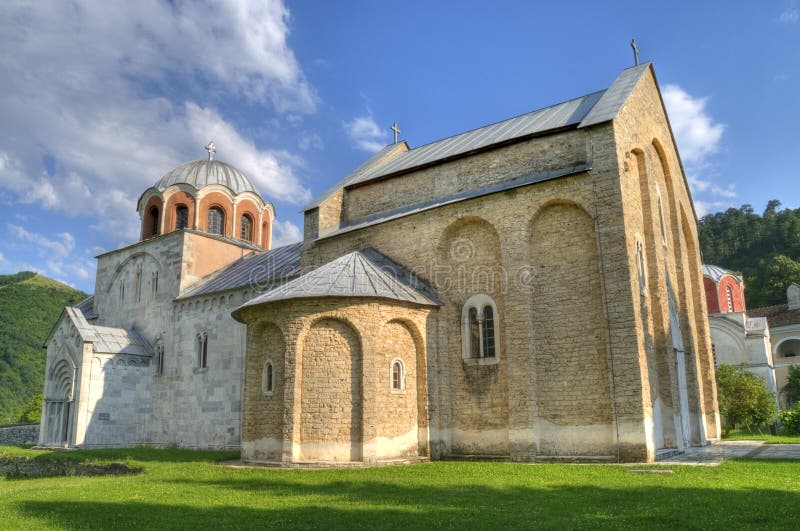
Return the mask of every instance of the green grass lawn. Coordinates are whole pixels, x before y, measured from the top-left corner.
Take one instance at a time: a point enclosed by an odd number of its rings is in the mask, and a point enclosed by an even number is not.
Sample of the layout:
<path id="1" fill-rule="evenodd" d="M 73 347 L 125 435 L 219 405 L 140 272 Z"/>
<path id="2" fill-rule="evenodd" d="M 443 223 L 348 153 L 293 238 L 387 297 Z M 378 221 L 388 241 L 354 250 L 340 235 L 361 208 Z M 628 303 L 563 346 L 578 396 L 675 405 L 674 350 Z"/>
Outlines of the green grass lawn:
<path id="1" fill-rule="evenodd" d="M 84 451 L 55 453 L 14 448 L 0 448 L 0 453 L 97 462 L 119 461 L 145 469 L 141 475 L 113 477 L 62 477 L 38 479 L 0 479 L 0 529 L 58 529 L 247 528 L 347 528 L 415 529 L 420 528 L 663 528 L 793 528 L 800 519 L 800 461 L 729 461 L 718 467 L 672 466 L 673 475 L 630 473 L 631 467 L 603 465 L 528 465 L 524 464 L 443 462 L 400 467 L 330 470 L 236 469 L 215 466 L 215 460 L 236 458 L 236 453 L 136 449 Z"/>
<path id="2" fill-rule="evenodd" d="M 732 430 L 722 438 L 725 440 L 753 440 L 766 441 L 767 444 L 800 444 L 800 435 L 770 435 L 768 428 L 762 429 L 762 434 L 757 431 L 749 431 L 745 428 Z"/>

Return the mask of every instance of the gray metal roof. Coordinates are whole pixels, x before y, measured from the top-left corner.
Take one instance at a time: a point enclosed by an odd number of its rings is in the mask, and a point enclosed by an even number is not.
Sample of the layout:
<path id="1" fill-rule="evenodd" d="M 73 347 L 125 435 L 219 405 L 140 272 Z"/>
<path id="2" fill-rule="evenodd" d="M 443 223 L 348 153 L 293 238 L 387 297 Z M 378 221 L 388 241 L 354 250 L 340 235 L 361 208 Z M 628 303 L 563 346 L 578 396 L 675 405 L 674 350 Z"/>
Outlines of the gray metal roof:
<path id="1" fill-rule="evenodd" d="M 651 63 L 647 62 L 623 70 L 617 78 L 612 84 L 604 93 L 602 97 L 591 110 L 581 121 L 579 125 L 581 128 L 609 121 L 615 118 L 630 95 L 632 91 L 646 70 L 650 67 Z"/>
<path id="2" fill-rule="evenodd" d="M 737 279 L 741 281 L 741 276 L 739 276 L 734 273 L 733 272 L 718 266 L 709 264 L 702 264 L 702 270 L 703 276 L 709 277 L 716 282 L 719 282 L 723 276 L 728 275 L 732 276 Z"/>
<path id="3" fill-rule="evenodd" d="M 306 211 L 317 207 L 326 199 L 343 187 L 348 185 L 349 183 L 357 181 L 363 174 L 370 170 L 395 151 L 408 151 L 408 145 L 404 140 L 395 144 L 387 145 L 372 156 L 354 170 L 323 193 L 318 196 L 314 201 L 305 208 Z"/>
<path id="4" fill-rule="evenodd" d="M 558 130 L 568 127 L 586 127 L 611 120 L 616 116 L 638 81 L 650 66 L 649 62 L 623 70 L 608 89 L 592 93 L 444 139 L 387 157 L 393 147 L 400 144 L 387 146 L 312 202 L 305 210 L 317 208 L 322 201 L 340 189 L 445 160 L 526 136 Z"/>
<path id="5" fill-rule="evenodd" d="M 74 307 L 66 307 L 65 311 L 78 331 L 83 341 L 92 343 L 94 352 L 112 354 L 127 354 L 141 356 L 153 356 L 153 349 L 147 340 L 136 331 L 121 328 L 91 325 L 87 322 L 81 310 Z"/>
<path id="6" fill-rule="evenodd" d="M 564 102 L 428 144 L 385 158 L 389 148 L 396 145 L 389 145 L 309 205 L 306 210 L 315 208 L 326 198 L 340 188 L 351 186 L 467 153 L 510 140 L 534 134 L 579 124 L 596 103 L 600 100 L 605 91 L 600 91 Z M 380 160 L 386 160 L 381 165 Z"/>
<path id="7" fill-rule="evenodd" d="M 300 258 L 300 252 L 303 242 L 298 242 L 239 259 L 228 266 L 195 284 L 177 298 L 182 299 L 245 287 L 271 287 L 277 282 L 281 282 L 295 277 L 301 273 Z"/>
<path id="8" fill-rule="evenodd" d="M 257 190 L 250 180 L 238 169 L 226 163 L 216 160 L 196 160 L 184 164 L 170 171 L 154 184 L 154 187 L 162 191 L 172 185 L 182 183 L 191 185 L 198 189 L 214 184 L 225 186 L 236 194 L 248 191 L 258 194 Z"/>
<path id="9" fill-rule="evenodd" d="M 346 297 L 374 297 L 415 303 L 421 305 L 436 306 L 440 303 L 433 290 L 427 287 L 411 273 L 373 249 L 362 251 L 356 251 L 343 256 L 247 302 L 238 309 L 270 302 L 301 298 Z"/>

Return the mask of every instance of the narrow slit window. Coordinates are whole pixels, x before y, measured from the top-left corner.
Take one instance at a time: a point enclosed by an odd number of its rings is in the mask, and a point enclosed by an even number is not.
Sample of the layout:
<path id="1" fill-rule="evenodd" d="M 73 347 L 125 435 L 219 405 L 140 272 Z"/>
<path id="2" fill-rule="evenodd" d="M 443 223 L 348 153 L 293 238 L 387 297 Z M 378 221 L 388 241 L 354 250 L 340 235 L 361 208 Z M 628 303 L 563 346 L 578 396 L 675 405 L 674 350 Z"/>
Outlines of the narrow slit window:
<path id="1" fill-rule="evenodd" d="M 404 390 L 404 374 L 403 365 L 400 360 L 395 360 L 392 365 L 391 380 L 392 378 L 392 391 L 400 391 Z"/>
<path id="2" fill-rule="evenodd" d="M 480 326 L 477 309 L 473 307 L 469 309 L 469 334 L 470 358 L 480 358 Z"/>
<path id="3" fill-rule="evenodd" d="M 486 306 L 484 309 L 483 324 L 483 357 L 491 358 L 495 357 L 494 319 L 493 310 L 491 306 Z"/>

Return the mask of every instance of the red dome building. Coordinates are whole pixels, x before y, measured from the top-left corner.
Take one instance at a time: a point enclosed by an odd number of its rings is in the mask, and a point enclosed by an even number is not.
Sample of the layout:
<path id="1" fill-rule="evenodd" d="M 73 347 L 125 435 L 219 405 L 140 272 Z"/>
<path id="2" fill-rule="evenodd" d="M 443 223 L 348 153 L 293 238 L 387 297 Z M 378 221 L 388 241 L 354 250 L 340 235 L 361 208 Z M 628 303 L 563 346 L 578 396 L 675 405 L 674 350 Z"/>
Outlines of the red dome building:
<path id="1" fill-rule="evenodd" d="M 744 285 L 742 277 L 716 265 L 703 264 L 702 268 L 704 280 L 704 285 L 709 313 L 720 313 L 745 312 Z"/>
<path id="2" fill-rule="evenodd" d="M 195 230 L 252 243 L 266 250 L 270 249 L 272 228 L 275 216 L 273 205 L 262 198 L 250 180 L 237 168 L 213 158 L 215 150 L 212 142 L 205 147 L 209 152 L 208 160 L 198 160 L 186 163 L 170 171 L 140 196 L 137 207 L 141 220 L 141 241 L 178 230 Z"/>

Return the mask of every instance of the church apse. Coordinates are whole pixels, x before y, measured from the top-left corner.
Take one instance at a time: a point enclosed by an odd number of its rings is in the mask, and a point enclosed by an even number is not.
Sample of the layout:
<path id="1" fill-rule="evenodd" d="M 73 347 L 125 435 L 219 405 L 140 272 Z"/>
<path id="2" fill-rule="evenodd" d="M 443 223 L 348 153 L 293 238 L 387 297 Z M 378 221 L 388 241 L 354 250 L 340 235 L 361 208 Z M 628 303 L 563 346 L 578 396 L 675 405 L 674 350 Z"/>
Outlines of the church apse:
<path id="1" fill-rule="evenodd" d="M 363 412 L 362 407 L 362 358 L 361 343 L 357 334 L 349 324 L 340 320 L 326 318 L 313 324 L 303 340 L 301 361 L 300 424 L 300 461 L 360 461 L 362 457 Z"/>

